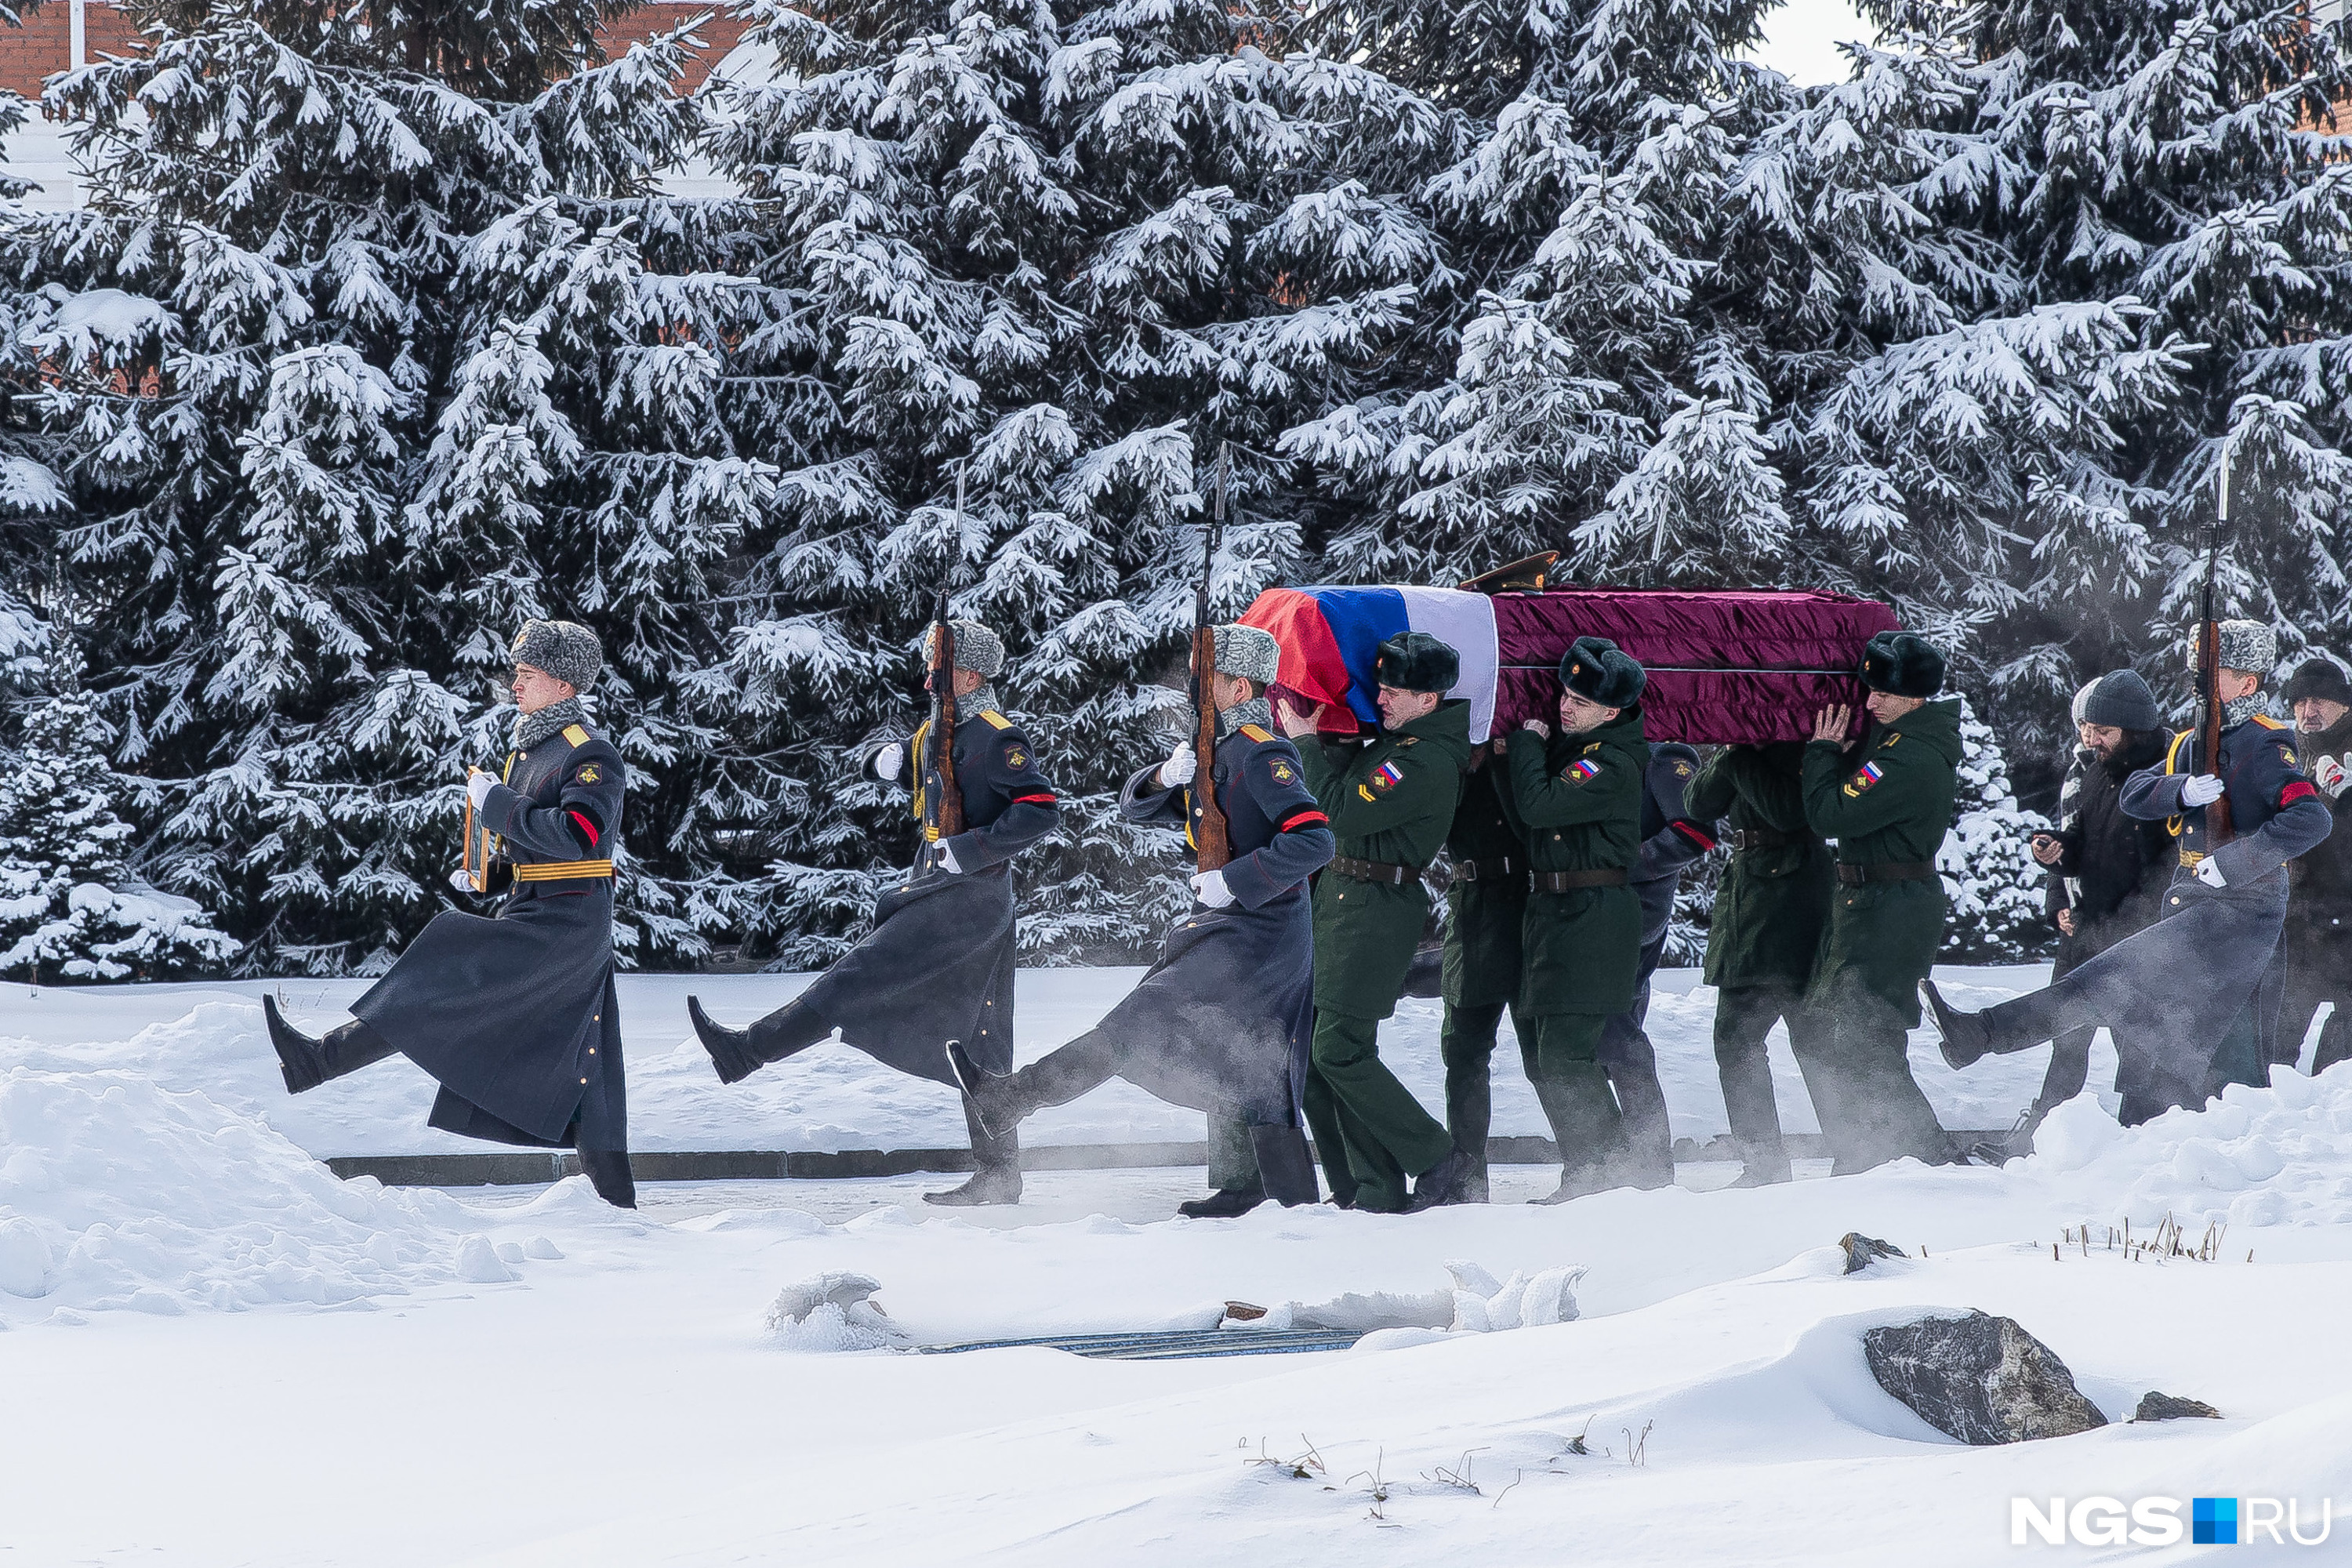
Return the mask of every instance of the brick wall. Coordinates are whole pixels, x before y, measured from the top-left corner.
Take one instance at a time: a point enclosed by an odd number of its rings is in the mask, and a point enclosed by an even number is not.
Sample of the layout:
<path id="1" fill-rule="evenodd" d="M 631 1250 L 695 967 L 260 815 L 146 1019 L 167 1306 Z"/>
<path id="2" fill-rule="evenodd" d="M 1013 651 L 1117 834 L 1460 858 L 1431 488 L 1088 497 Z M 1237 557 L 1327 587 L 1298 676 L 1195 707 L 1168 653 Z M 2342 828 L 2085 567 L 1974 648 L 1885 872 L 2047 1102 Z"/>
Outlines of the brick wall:
<path id="1" fill-rule="evenodd" d="M 69 67 L 69 0 L 47 0 L 17 28 L 0 25 L 0 88 L 37 100 L 44 78 Z M 635 41 L 664 31 L 704 12 L 719 13 L 698 32 L 707 47 L 682 83 L 686 91 L 699 87 L 710 69 L 738 43 L 745 28 L 744 21 L 724 15 L 723 0 L 698 4 L 671 0 L 653 0 L 619 17 L 605 31 L 605 47 L 615 55 Z M 85 31 L 88 58 L 130 53 L 138 47 L 138 37 L 126 13 L 107 0 L 87 0 Z"/>

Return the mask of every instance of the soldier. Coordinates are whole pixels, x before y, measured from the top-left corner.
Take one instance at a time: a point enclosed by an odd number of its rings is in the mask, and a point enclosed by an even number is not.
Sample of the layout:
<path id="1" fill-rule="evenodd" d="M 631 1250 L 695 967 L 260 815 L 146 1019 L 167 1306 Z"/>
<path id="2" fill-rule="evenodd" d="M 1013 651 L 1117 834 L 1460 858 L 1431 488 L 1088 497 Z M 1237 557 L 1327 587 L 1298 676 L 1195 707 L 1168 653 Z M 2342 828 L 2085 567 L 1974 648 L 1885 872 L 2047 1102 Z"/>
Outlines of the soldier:
<path id="1" fill-rule="evenodd" d="M 1744 1166 L 1734 1186 L 1759 1186 L 1791 1179 L 1769 1062 L 1768 1038 L 1774 1023 L 1786 1020 L 1793 1053 L 1807 1074 L 1809 1089 L 1830 1059 L 1833 1042 L 1826 1020 L 1804 1001 L 1830 914 L 1834 857 L 1804 818 L 1801 777 L 1805 747 L 1797 742 L 1726 747 L 1703 767 L 1686 796 L 1687 810 L 1699 818 L 1728 817 L 1733 855 L 1719 884 L 1712 914 L 1703 978 L 1718 990 L 1712 1037 L 1731 1134 Z M 1814 1093 L 1817 1115 L 1824 1100 Z"/>
<path id="2" fill-rule="evenodd" d="M 2285 727 L 2262 712 L 2261 674 L 2275 663 L 2275 636 L 2260 622 L 2227 621 L 2219 625 L 2221 670 L 2213 700 L 2222 703 L 2220 773 L 2207 769 L 2196 731 L 2176 735 L 2163 762 L 2130 775 L 2121 805 L 2134 817 L 2166 820 L 2178 847 L 2178 863 L 2159 921 L 2085 963 L 2047 988 L 1972 1015 L 1951 1009 L 1929 982 L 1920 987 L 1949 1063 L 1962 1068 L 1988 1054 L 2021 1051 L 2074 1028 L 2109 1026 L 2119 1053 L 2120 1121 L 2133 1126 L 2179 1106 L 2200 1107 L 2228 1081 L 2252 1081 L 2266 1060 L 2284 981 L 2275 960 L 2290 897 L 2285 865 L 2327 837 L 2333 817 L 2302 767 Z M 2226 796 L 2235 837 L 2210 849 L 2206 807 Z"/>
<path id="3" fill-rule="evenodd" d="M 1610 1019 L 1634 1006 L 1643 931 L 1643 910 L 1630 882 L 1640 847 L 1644 781 L 1650 760 L 1639 703 L 1647 672 L 1607 638 L 1580 637 L 1560 659 L 1559 734 L 1532 718 L 1509 738 L 1510 775 L 1505 804 L 1526 836 L 1530 867 L 1523 936 L 1525 972 L 1521 1006 L 1535 1026 L 1522 1047 L 1528 1075 L 1560 1151 L 1563 1175 L 1558 1190 L 1535 1203 L 1556 1204 L 1628 1180 L 1623 1118 L 1598 1054 Z"/>
<path id="4" fill-rule="evenodd" d="M 2333 1012 L 2323 1027 L 2312 1063 L 2315 1075 L 2352 1056 L 2352 836 L 2334 830 L 2323 843 L 2291 864 L 2292 894 L 2284 936 L 2288 972 L 2284 1021 L 2277 1044 L 2281 1060 L 2292 1067 L 2318 1006 L 2333 1002 Z M 2347 769 L 2352 767 L 2352 687 L 2340 667 L 2325 658 L 2312 658 L 2296 669 L 2284 694 L 2296 721 L 2299 757 L 2337 821 L 2352 807 L 2347 796 Z"/>
<path id="5" fill-rule="evenodd" d="M 1716 846 L 1712 823 L 1691 820 L 1685 795 L 1701 763 L 1696 750 L 1680 742 L 1654 743 L 1644 776 L 1641 812 L 1642 840 L 1629 879 L 1643 914 L 1642 939 L 1633 1007 L 1607 1020 L 1597 1053 L 1620 1105 L 1626 1139 L 1626 1178 L 1634 1187 L 1654 1188 L 1673 1184 L 1675 1177 L 1670 1122 L 1652 1044 L 1644 1027 L 1653 976 L 1663 956 L 1684 869 Z"/>
<path id="6" fill-rule="evenodd" d="M 1835 895 L 1807 1000 L 1827 1021 L 1826 1057 L 1802 1064 L 1837 1174 L 1861 1171 L 1907 1154 L 1934 1164 L 1952 1160 L 1950 1142 L 1908 1068 L 1907 1031 L 1918 1018 L 1917 985 L 1928 973 L 1944 938 L 1947 898 L 1933 860 L 1951 822 L 1961 750 L 1957 700 L 1934 701 L 1946 665 L 1941 652 L 1912 633 L 1889 631 L 1869 640 L 1859 671 L 1872 723 L 1856 753 L 1846 747 L 1852 710 L 1840 705 L 1821 711 L 1801 763 L 1805 816 L 1811 832 L 1838 841 Z"/>
<path id="7" fill-rule="evenodd" d="M 1305 780 L 1329 819 L 1339 852 L 1318 880 L 1313 899 L 1315 1027 L 1304 1104 L 1338 1202 L 1379 1212 L 1397 1212 L 1462 1201 L 1471 1162 L 1378 1058 L 1378 1023 L 1392 1014 L 1430 908 L 1422 876 L 1450 828 L 1468 754 L 1468 703 L 1444 697 L 1459 678 L 1456 650 L 1426 633 L 1408 631 L 1381 644 L 1376 672 L 1383 732 L 1367 743 L 1316 742 L 1300 747 Z M 1316 735 L 1318 717 L 1286 705 L 1277 718 L 1294 742 Z M 1405 1176 L 1420 1178 L 1408 1201 Z"/>
<path id="8" fill-rule="evenodd" d="M 877 900 L 873 930 L 796 998 L 742 1030 L 719 1026 L 688 996 L 689 1016 L 722 1082 L 733 1083 L 841 1031 L 845 1041 L 901 1071 L 959 1088 L 943 1047 L 959 1039 L 974 1060 L 993 1072 L 1009 1069 L 1013 1043 L 1015 934 L 1010 859 L 1058 826 L 1058 800 L 1024 731 L 1002 711 L 991 682 L 1004 664 L 1003 643 L 983 625 L 960 619 L 952 624 L 958 721 L 950 751 L 967 830 L 922 847 L 907 879 Z M 1022 1188 L 1016 1134 L 984 1126 L 966 1100 L 965 1111 L 976 1168 L 971 1179 L 949 1192 L 924 1194 L 927 1202 L 957 1206 L 1018 1203 Z M 926 724 L 907 745 L 887 743 L 869 753 L 869 766 L 884 783 L 912 785 L 927 772 L 919 763 L 931 739 Z M 925 805 L 918 787 L 912 809 L 922 819 Z"/>
<path id="9" fill-rule="evenodd" d="M 626 772 L 615 746 L 590 725 L 577 695 L 594 683 L 603 659 L 595 634 L 573 622 L 530 620 L 512 645 L 517 716 L 502 775 L 473 771 L 467 788 L 478 818 L 498 836 L 499 885 L 510 888 L 494 920 L 449 910 L 436 915 L 391 969 L 352 1008 L 355 1018 L 316 1041 L 289 1026 L 266 994 L 263 1012 L 289 1093 L 301 1092 L 395 1054 L 404 1054 L 441 1083 L 428 1124 L 468 1137 L 519 1145 L 574 1148 L 598 1194 L 617 1207 L 635 1207 L 627 1149 L 625 1078 L 611 945 L 614 850 L 621 826 Z M 472 890 L 462 868 L 451 884 Z"/>
<path id="10" fill-rule="evenodd" d="M 1465 1187 L 1466 1202 L 1487 1201 L 1486 1146 L 1491 1128 L 1491 1058 L 1504 1011 L 1510 1006 L 1516 1033 L 1523 1044 L 1532 1041 L 1531 1025 L 1516 1007 L 1522 982 L 1521 940 L 1528 890 L 1525 839 L 1504 810 L 1498 791 L 1507 743 L 1498 740 L 1474 751 L 1446 844 L 1453 869 L 1443 951 L 1441 1054 L 1445 1071 L 1446 1121 L 1455 1147 L 1473 1162 Z"/>
<path id="11" fill-rule="evenodd" d="M 1169 931 L 1159 959 L 1134 991 L 1087 1034 L 1009 1076 L 991 1075 L 954 1041 L 947 1048 L 955 1072 L 984 1125 L 1008 1133 L 1037 1109 L 1068 1102 L 1116 1075 L 1210 1116 L 1210 1196 L 1179 1205 L 1184 1217 L 1235 1217 L 1272 1197 L 1286 1205 L 1316 1203 L 1320 1195 L 1296 1108 L 1313 1019 L 1313 937 L 1307 879 L 1330 859 L 1335 843 L 1325 814 L 1305 784 L 1297 750 L 1265 728 L 1272 717 L 1264 691 L 1276 679 L 1279 647 L 1268 632 L 1234 624 L 1215 627 L 1212 698 L 1220 734 L 1211 770 L 1233 857 L 1224 867 L 1192 875 L 1195 907 Z M 1129 821 L 1191 826 L 1198 763 L 1189 736 L 1167 761 L 1136 773 L 1121 791 L 1120 812 Z"/>

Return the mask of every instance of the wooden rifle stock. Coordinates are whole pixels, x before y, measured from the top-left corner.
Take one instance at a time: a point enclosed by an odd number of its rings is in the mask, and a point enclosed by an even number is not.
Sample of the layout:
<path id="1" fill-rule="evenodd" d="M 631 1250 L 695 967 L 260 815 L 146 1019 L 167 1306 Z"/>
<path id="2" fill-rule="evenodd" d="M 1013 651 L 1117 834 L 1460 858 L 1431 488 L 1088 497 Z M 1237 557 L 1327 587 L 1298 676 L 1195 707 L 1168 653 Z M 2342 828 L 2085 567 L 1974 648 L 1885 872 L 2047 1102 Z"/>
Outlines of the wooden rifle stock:
<path id="1" fill-rule="evenodd" d="M 2223 705 L 2219 697 L 2220 638 L 2216 600 L 2219 549 L 2230 512 L 2230 471 L 2228 448 L 2225 441 L 2218 481 L 2216 526 L 2209 547 L 2208 570 L 2202 591 L 2199 639 L 2198 677 L 2200 700 L 2200 760 L 2202 770 L 2221 776 Z M 2205 841 L 2208 853 L 2235 837 L 2227 794 L 2204 807 Z"/>
<path id="2" fill-rule="evenodd" d="M 1215 668 L 1214 629 L 1210 618 L 1210 579 L 1225 515 L 1229 450 L 1221 444 L 1216 474 L 1213 517 L 1206 533 L 1202 571 L 1197 588 L 1192 656 L 1192 678 L 1194 721 L 1195 778 L 1188 793 L 1191 810 L 1190 823 L 1198 871 L 1220 870 L 1233 859 L 1227 819 L 1216 797 L 1215 767 L 1218 725 L 1212 688 Z"/>

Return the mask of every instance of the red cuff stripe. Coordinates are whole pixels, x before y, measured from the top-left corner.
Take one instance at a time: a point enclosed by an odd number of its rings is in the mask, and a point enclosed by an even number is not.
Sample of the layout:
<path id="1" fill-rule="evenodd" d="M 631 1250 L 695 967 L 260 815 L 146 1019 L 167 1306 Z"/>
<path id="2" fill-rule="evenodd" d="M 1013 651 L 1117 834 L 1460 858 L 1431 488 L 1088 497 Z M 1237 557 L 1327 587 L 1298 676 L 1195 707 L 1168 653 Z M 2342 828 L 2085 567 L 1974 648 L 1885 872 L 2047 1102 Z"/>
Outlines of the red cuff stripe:
<path id="1" fill-rule="evenodd" d="M 1698 847 L 1702 852 L 1711 851 L 1716 846 L 1717 841 L 1694 824 L 1684 821 L 1676 821 L 1671 825 L 1675 829 Z"/>
<path id="2" fill-rule="evenodd" d="M 2288 784 L 2282 792 L 2279 805 L 2282 809 L 2301 799 L 2316 795 L 2318 792 L 2313 784 L 2305 780 L 2298 780 Z"/>
<path id="3" fill-rule="evenodd" d="M 593 848 L 598 844 L 600 837 L 595 826 L 586 816 L 577 811 L 572 811 L 568 814 L 586 837 L 589 848 Z"/>
<path id="4" fill-rule="evenodd" d="M 1307 808 L 1297 812 L 1279 825 L 1278 831 L 1288 832 L 1307 825 L 1328 826 L 1328 815 L 1319 809 Z"/>
<path id="5" fill-rule="evenodd" d="M 1013 797 L 1013 804 L 1033 803 L 1054 805 L 1057 804 L 1057 796 L 1051 793 L 1026 795 Z"/>

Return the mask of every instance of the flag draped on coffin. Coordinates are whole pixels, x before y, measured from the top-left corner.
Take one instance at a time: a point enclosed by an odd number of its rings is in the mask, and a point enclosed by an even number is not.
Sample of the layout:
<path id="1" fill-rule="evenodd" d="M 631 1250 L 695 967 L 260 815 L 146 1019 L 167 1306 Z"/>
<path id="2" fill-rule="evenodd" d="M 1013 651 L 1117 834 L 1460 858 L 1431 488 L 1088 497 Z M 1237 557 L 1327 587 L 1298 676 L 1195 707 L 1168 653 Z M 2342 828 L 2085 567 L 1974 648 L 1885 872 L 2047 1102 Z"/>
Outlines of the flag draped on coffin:
<path id="1" fill-rule="evenodd" d="M 1869 637 L 1897 626 L 1893 611 L 1880 603 L 1821 592 L 1568 589 L 1486 595 L 1434 588 L 1341 586 L 1266 590 L 1241 618 L 1275 635 L 1281 648 L 1281 684 L 1327 706 L 1321 728 L 1342 735 L 1378 727 L 1374 671 L 1380 642 L 1407 629 L 1425 630 L 1454 647 L 1461 658 L 1461 679 L 1450 695 L 1470 702 L 1473 742 L 1532 718 L 1556 719 L 1559 659 L 1578 636 L 1598 636 L 1615 641 L 1651 672 L 1643 703 L 1649 737 L 1706 744 L 1808 739 L 1814 711 L 1834 704 L 1858 705 L 1864 694 L 1853 675 Z"/>

